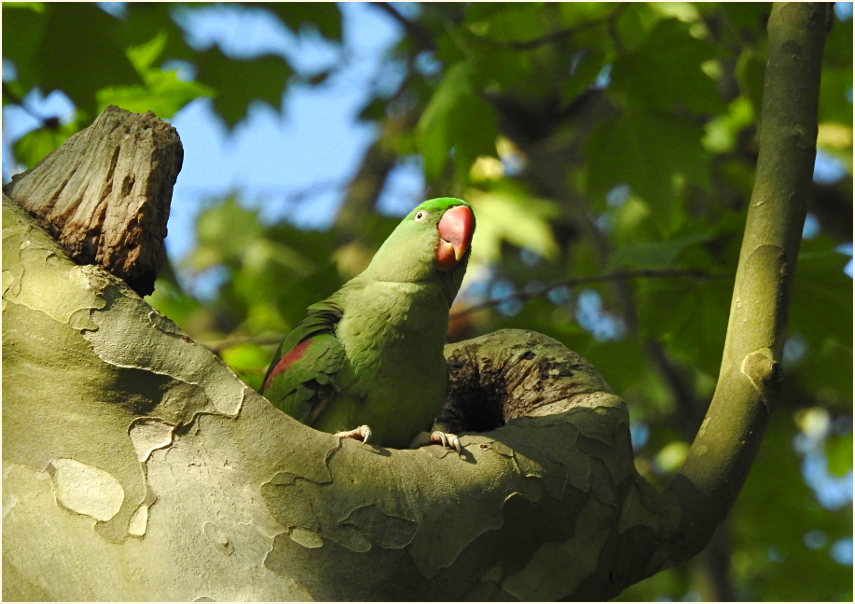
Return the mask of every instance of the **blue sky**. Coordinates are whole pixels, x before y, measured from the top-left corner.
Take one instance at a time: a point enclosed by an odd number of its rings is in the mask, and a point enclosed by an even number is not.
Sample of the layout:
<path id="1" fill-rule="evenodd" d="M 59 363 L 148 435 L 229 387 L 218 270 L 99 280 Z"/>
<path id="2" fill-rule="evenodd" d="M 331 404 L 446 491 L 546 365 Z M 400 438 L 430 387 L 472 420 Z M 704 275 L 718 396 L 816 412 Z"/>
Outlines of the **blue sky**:
<path id="1" fill-rule="evenodd" d="M 261 104 L 251 107 L 248 119 L 229 136 L 212 115 L 209 100 L 200 99 L 179 112 L 172 121 L 181 135 L 185 146 L 185 163 L 175 190 L 176 205 L 188 202 L 186 208 L 176 208 L 175 226 L 183 232 L 188 215 L 194 214 L 198 200 L 219 195 L 231 189 L 240 189 L 245 200 L 263 206 L 263 216 L 272 220 L 286 218 L 301 226 L 323 226 L 332 218 L 343 187 L 357 168 L 361 154 L 374 137 L 373 127 L 357 123 L 356 116 L 378 75 L 379 56 L 401 36 L 398 25 L 373 6 L 362 4 L 344 4 L 344 67 L 321 88 L 292 86 L 286 96 L 282 115 Z M 217 7 L 208 14 L 195 18 L 192 24 L 193 43 L 205 48 L 215 40 L 228 52 L 243 56 L 273 51 L 283 54 L 300 70 L 315 71 L 340 59 L 339 53 L 319 39 L 296 38 L 261 12 L 251 14 L 228 7 Z M 404 204 L 385 204 L 387 211 L 401 213 L 418 201 L 421 186 L 417 183 L 409 188 L 412 200 Z M 302 203 L 289 203 L 289 199 L 304 193 L 308 195 Z M 184 251 L 182 242 L 174 242 L 175 251 Z M 230 11 L 229 18 L 223 18 L 223 11 Z"/>
<path id="2" fill-rule="evenodd" d="M 382 86 L 383 74 L 379 72 L 379 58 L 401 35 L 400 27 L 380 10 L 363 3 L 340 4 L 344 17 L 344 49 L 343 53 L 313 36 L 296 37 L 261 11 L 241 11 L 222 5 L 196 16 L 188 29 L 193 32 L 191 43 L 203 49 L 216 41 L 226 51 L 243 57 L 268 52 L 284 54 L 298 70 L 312 72 L 343 60 L 343 65 L 323 87 L 292 86 L 286 96 L 281 114 L 260 103 L 250 108 L 249 117 L 229 135 L 214 116 L 208 99 L 198 99 L 176 114 L 172 122 L 179 131 L 185 148 L 185 162 L 175 189 L 169 228 L 168 248 L 173 258 L 180 258 L 193 246 L 193 219 L 205 202 L 235 189 L 245 202 L 262 208 L 262 217 L 272 220 L 286 219 L 302 227 L 321 227 L 331 222 L 345 185 L 356 170 L 363 152 L 374 137 L 373 126 L 358 123 L 356 116 L 378 78 Z M 398 168 L 380 204 L 383 211 L 402 215 L 420 200 L 423 184 L 419 169 Z"/>

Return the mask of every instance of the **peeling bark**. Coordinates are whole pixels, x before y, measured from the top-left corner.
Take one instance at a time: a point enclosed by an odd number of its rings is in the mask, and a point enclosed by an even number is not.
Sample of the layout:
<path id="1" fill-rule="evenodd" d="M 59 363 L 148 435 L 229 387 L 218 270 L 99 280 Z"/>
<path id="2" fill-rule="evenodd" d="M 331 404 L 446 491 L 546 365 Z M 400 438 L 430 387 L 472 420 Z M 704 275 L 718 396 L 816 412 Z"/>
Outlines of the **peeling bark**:
<path id="1" fill-rule="evenodd" d="M 183 149 L 175 129 L 155 117 L 154 113 L 134 114 L 111 105 L 87 128 L 71 137 L 57 150 L 29 171 L 14 176 L 3 192 L 19 203 L 55 237 L 69 256 L 80 264 L 97 264 L 125 281 L 142 296 L 153 292 L 155 277 L 165 257 L 164 241 L 172 190 L 183 159 Z"/>
<path id="2" fill-rule="evenodd" d="M 595 597 L 612 592 L 660 560 L 635 558 L 622 544 L 645 535 L 662 536 L 679 523 L 678 510 L 646 485 L 634 470 L 626 410 L 591 367 L 556 341 L 531 332 L 509 331 L 449 347 L 457 394 L 470 400 L 472 383 L 497 400 L 516 397 L 525 404 L 506 404 L 501 428 L 462 436 L 463 458 L 438 446 L 409 450 L 375 448 L 315 431 L 280 412 L 244 384 L 210 352 L 193 342 L 114 277 L 93 266 L 76 266 L 19 207 L 4 202 L 4 563 L 21 579 L 3 582 L 6 598 L 50 597 L 66 599 L 414 599 Z"/>

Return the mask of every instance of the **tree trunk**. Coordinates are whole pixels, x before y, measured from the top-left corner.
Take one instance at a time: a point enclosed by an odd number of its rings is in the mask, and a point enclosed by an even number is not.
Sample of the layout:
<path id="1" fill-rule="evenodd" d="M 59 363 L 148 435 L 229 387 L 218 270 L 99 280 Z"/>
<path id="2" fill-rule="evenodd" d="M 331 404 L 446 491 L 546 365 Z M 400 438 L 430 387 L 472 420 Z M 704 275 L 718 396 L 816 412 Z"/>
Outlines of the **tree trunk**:
<path id="1" fill-rule="evenodd" d="M 446 348 L 453 380 L 445 419 L 473 432 L 462 437 L 463 456 L 436 446 L 412 450 L 384 449 L 318 432 L 281 413 L 242 382 L 214 355 L 193 341 L 102 266 L 75 263 L 30 214 L 3 195 L 3 595 L 4 599 L 121 600 L 247 600 L 602 599 L 699 551 L 735 499 L 776 396 L 779 359 L 793 269 L 816 128 L 816 100 L 826 7 L 776 4 L 770 22 L 769 60 L 757 189 L 749 213 L 719 389 L 678 481 L 660 494 L 634 470 L 626 408 L 588 363 L 547 336 L 520 330 L 504 330 Z M 66 144 L 59 152 L 76 165 L 108 165 L 128 140 L 105 138 L 95 145 Z M 25 195 L 16 186 L 13 196 L 35 215 L 61 197 L 69 181 L 48 170 L 46 184 Z M 101 172 L 100 191 L 122 190 L 116 170 Z M 120 223 L 97 222 L 89 237 L 99 241 L 113 234 L 97 231 Z M 803 94 L 774 87 L 775 77 L 792 82 Z M 154 178 L 155 167 L 135 172 L 135 180 Z"/>

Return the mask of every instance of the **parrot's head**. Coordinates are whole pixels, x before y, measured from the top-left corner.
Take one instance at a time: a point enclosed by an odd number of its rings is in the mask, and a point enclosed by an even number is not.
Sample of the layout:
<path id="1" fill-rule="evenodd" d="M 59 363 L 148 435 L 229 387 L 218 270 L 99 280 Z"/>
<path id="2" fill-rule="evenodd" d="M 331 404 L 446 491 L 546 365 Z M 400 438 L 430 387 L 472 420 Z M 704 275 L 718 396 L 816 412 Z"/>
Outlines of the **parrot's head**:
<path id="1" fill-rule="evenodd" d="M 442 286 L 450 305 L 459 288 L 468 262 L 475 225 L 474 215 L 469 205 L 461 199 L 444 197 L 424 201 L 411 211 L 394 230 L 376 253 L 367 270 L 374 279 L 385 281 L 410 282 L 438 282 Z"/>

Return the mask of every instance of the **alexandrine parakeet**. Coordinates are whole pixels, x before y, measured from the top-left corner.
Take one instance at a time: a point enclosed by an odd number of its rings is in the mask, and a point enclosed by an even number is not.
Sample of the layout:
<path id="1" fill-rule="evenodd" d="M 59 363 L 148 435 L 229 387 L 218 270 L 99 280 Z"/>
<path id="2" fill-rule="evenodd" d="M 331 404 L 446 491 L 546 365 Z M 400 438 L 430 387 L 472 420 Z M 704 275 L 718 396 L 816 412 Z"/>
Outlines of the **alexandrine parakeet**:
<path id="1" fill-rule="evenodd" d="M 367 268 L 328 298 L 308 307 L 306 317 L 283 339 L 266 374 L 261 392 L 277 407 L 310 426 L 345 437 L 351 437 L 399 448 L 408 446 L 416 435 L 429 429 L 446 396 L 448 375 L 443 352 L 449 309 L 459 289 L 467 265 L 475 223 L 474 214 L 466 202 L 452 198 L 437 198 L 420 203 L 395 229 L 378 250 Z M 459 448 L 459 441 L 453 436 L 434 431 L 428 440 Z"/>

